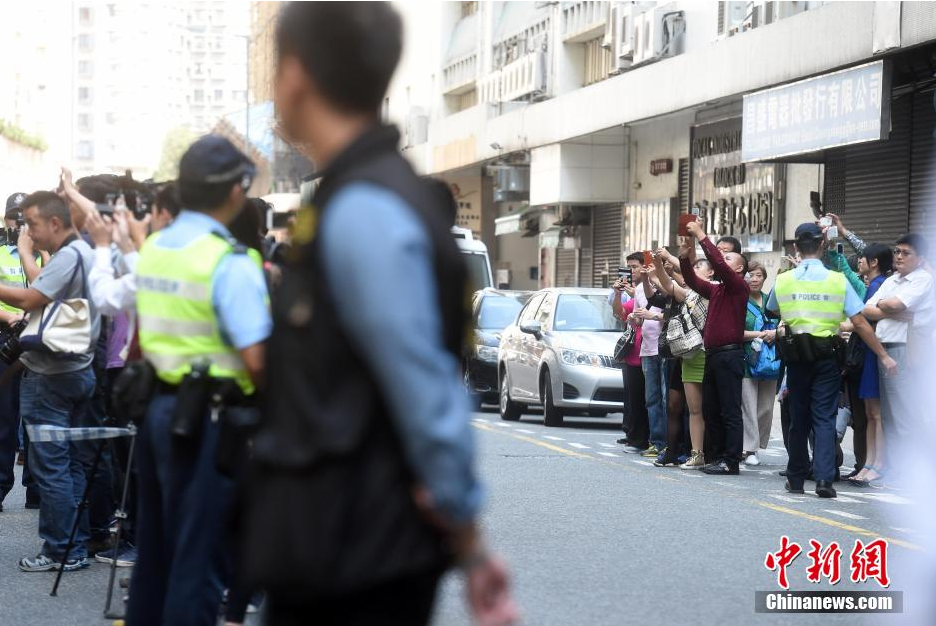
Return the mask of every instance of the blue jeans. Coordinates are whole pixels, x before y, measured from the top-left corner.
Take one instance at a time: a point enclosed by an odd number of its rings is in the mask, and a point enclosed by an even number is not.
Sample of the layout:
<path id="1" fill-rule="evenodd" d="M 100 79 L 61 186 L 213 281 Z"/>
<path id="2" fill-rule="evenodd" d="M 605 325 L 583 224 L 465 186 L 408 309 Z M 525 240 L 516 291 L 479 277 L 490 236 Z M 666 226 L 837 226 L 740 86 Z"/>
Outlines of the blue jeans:
<path id="1" fill-rule="evenodd" d="M 808 363 L 790 363 L 787 367 L 787 376 L 791 413 L 791 423 L 789 437 L 788 479 L 792 487 L 801 488 L 809 473 L 809 460 L 808 441 L 810 430 L 814 433 L 813 474 L 816 480 L 832 481 L 835 475 L 836 463 L 836 438 L 835 425 L 841 382 L 841 375 L 836 359 L 824 359 Z"/>
<path id="2" fill-rule="evenodd" d="M 31 442 L 28 459 L 30 470 L 40 493 L 39 535 L 44 542 L 42 553 L 57 560 L 64 554 L 80 500 L 83 496 L 88 468 L 93 458 L 96 445 L 94 441 L 66 442 Z M 50 425 L 64 427 L 96 426 L 86 407 L 94 392 L 95 378 L 90 366 L 75 372 L 47 375 L 24 370 L 20 388 L 20 409 L 25 425 Z M 87 557 L 85 542 L 90 538 L 86 514 L 79 525 L 70 559 Z"/>
<path id="3" fill-rule="evenodd" d="M 230 539 L 228 532 L 235 487 L 234 482 L 217 471 L 215 461 L 220 425 L 211 421 L 209 411 L 205 411 L 202 433 L 198 440 L 181 440 L 170 435 L 170 425 L 175 405 L 175 396 L 162 394 L 153 398 L 141 429 L 137 461 L 138 489 L 137 561 L 133 571 L 126 621 L 129 626 L 212 626 L 216 624 L 223 590 L 230 586 L 232 565 Z"/>
<path id="4" fill-rule="evenodd" d="M 667 370 L 666 360 L 658 356 L 645 356 L 640 358 L 645 381 L 645 401 L 648 415 L 650 434 L 650 442 L 660 450 L 666 447 L 667 439 L 666 433 L 667 417 L 667 399 L 668 395 Z"/>

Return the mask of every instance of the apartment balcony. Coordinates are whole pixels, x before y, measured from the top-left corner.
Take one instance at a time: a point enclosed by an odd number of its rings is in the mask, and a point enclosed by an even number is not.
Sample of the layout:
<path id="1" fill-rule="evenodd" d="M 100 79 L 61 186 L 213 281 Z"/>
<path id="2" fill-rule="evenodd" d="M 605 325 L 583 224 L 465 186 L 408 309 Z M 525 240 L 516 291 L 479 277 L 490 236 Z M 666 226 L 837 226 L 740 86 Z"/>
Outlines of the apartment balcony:
<path id="1" fill-rule="evenodd" d="M 605 35 L 611 2 L 590 0 L 583 1 L 562 3 L 563 23 L 563 42 L 568 43 L 583 43 Z"/>
<path id="2" fill-rule="evenodd" d="M 483 77 L 479 83 L 479 101 L 486 103 L 496 103 L 520 100 L 533 100 L 545 94 L 546 88 L 546 71 L 547 57 L 545 51 L 536 51 L 526 55 Z"/>
<path id="3" fill-rule="evenodd" d="M 463 94 L 475 89 L 478 71 L 478 59 L 477 54 L 471 54 L 447 65 L 443 69 L 443 93 L 447 96 L 454 96 Z"/>

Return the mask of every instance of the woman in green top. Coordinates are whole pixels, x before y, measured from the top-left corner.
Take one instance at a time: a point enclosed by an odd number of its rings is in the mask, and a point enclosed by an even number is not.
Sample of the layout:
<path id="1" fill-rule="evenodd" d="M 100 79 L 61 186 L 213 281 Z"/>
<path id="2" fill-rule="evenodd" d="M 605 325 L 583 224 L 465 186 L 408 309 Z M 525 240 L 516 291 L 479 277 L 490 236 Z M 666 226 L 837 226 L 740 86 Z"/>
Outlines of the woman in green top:
<path id="1" fill-rule="evenodd" d="M 776 380 L 753 379 L 749 367 L 746 363 L 745 368 L 746 372 L 742 385 L 742 405 L 744 461 L 746 465 L 759 465 L 760 461 L 756 452 L 758 448 L 767 449 L 773 418 L 773 406 L 777 385 Z M 766 269 L 759 262 L 751 261 L 748 266 L 750 294 L 744 334 L 744 349 L 746 357 L 750 357 L 763 344 L 774 344 L 776 337 L 776 330 L 763 330 L 767 315 L 766 310 L 767 296 L 762 291 L 767 275 Z M 752 308 L 760 313 L 755 314 Z"/>

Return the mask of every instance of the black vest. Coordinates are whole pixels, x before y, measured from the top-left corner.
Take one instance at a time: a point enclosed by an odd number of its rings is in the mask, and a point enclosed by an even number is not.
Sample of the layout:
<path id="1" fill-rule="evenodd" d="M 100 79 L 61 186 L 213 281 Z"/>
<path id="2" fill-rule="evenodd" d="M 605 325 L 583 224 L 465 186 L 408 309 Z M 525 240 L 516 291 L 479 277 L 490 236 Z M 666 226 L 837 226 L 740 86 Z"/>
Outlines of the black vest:
<path id="1" fill-rule="evenodd" d="M 329 199 L 352 182 L 369 182 L 396 193 L 412 208 L 430 237 L 446 350 L 460 356 L 466 322 L 467 273 L 437 197 L 397 151 L 399 133 L 393 127 L 376 127 L 359 138 L 326 170 L 311 207 L 298 217 L 292 258 L 274 302 L 274 331 L 269 343 L 266 373 L 269 386 L 261 428 L 254 439 L 252 468 L 247 501 L 247 554 L 245 568 L 253 582 L 275 593 L 301 596 L 343 594 L 406 575 L 444 569 L 449 557 L 438 533 L 426 522 L 411 500 L 414 482 L 389 409 L 363 352 L 350 342 L 330 294 L 343 286 L 327 284 L 322 264 L 322 247 L 314 229 L 329 209 Z M 374 294 L 373 307 L 393 307 L 393 293 Z M 348 232 L 345 245 L 355 246 L 355 233 Z M 378 328 L 371 340 L 381 341 Z"/>

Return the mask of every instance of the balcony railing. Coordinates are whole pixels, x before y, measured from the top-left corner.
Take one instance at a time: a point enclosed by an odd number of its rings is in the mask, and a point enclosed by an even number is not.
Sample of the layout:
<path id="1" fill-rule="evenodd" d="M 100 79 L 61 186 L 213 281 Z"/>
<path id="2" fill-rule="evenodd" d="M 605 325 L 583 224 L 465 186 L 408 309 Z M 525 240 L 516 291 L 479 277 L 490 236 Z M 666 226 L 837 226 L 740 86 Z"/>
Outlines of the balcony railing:
<path id="1" fill-rule="evenodd" d="M 470 91 L 475 88 L 475 84 L 477 80 L 478 65 L 476 54 L 471 54 L 452 63 L 443 68 L 443 90 L 445 95 L 459 95 Z"/>
<path id="2" fill-rule="evenodd" d="M 567 43 L 582 43 L 604 34 L 610 10 L 610 2 L 589 0 L 574 2 L 565 2 L 563 10 L 563 41 Z"/>
<path id="3" fill-rule="evenodd" d="M 546 84 L 546 52 L 538 51 L 523 56 L 499 70 L 492 72 L 481 79 L 479 86 L 479 98 L 480 102 L 497 103 L 532 98 L 545 92 Z"/>

